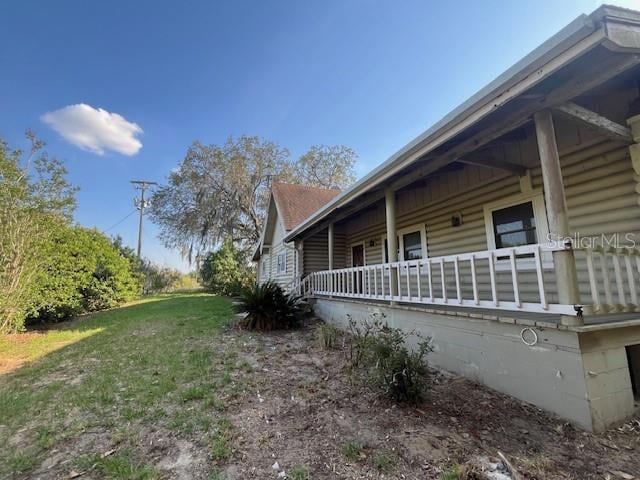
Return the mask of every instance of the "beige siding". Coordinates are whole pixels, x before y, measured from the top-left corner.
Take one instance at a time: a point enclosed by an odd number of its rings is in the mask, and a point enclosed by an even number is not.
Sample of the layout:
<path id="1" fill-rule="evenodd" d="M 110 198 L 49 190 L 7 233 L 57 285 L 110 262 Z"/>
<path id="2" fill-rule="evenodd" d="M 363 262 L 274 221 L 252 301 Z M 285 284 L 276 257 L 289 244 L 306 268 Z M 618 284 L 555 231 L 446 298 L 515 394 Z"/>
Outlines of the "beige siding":
<path id="1" fill-rule="evenodd" d="M 289 287 L 295 276 L 295 262 L 296 256 L 292 243 L 284 243 L 283 240 L 285 233 L 280 221 L 276 218 L 273 234 L 269 242 L 270 253 L 262 258 L 267 259 L 268 273 L 261 275 L 261 281 L 271 280 L 285 288 Z M 277 268 L 278 255 L 286 253 L 286 272 L 280 273 Z"/>
<path id="2" fill-rule="evenodd" d="M 634 173 L 627 147 L 615 142 L 596 137 L 592 133 L 560 120 L 557 124 L 562 167 L 569 211 L 571 229 L 582 236 L 624 234 L 633 234 L 640 241 L 640 216 L 638 180 Z M 484 206 L 521 193 L 520 179 L 508 173 L 476 166 L 466 167 L 444 173 L 428 180 L 423 186 L 398 192 L 397 205 L 397 228 L 419 224 L 426 226 L 428 256 L 434 257 L 487 249 Z M 384 203 L 380 201 L 344 224 L 347 246 L 364 240 L 367 265 L 382 262 L 382 238 L 385 234 L 385 220 Z M 541 170 L 537 164 L 537 150 L 534 137 L 530 136 L 518 145 L 503 149 L 504 158 L 529 168 L 533 190 L 542 190 Z M 531 273 L 521 272 L 524 300 L 537 301 L 537 286 Z M 585 263 L 578 255 L 578 268 L 583 302 L 590 302 Z M 481 297 L 489 298 L 488 265 L 479 264 L 478 269 L 481 280 Z M 510 274 L 504 272 L 499 275 L 499 290 L 508 294 L 512 289 Z M 548 294 L 553 302 L 555 289 L 552 271 L 546 271 Z M 451 226 L 451 216 L 459 211 L 464 222 L 458 227 Z M 452 272 L 448 272 L 447 289 L 454 285 Z M 462 274 L 470 276 L 469 267 L 463 267 Z M 350 247 L 347 251 L 347 264 L 350 265 Z"/>
<path id="3" fill-rule="evenodd" d="M 312 272 L 328 269 L 328 241 L 327 230 L 325 229 L 304 240 L 304 250 L 303 254 L 304 258 L 303 263 L 303 273 L 306 275 Z"/>

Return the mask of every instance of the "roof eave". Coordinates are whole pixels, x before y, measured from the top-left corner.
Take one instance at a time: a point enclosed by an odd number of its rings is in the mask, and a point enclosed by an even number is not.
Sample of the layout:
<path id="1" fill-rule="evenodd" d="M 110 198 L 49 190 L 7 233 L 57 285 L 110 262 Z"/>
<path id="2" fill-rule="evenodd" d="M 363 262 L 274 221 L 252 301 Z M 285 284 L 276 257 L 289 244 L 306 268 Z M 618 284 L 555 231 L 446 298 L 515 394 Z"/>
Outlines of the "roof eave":
<path id="1" fill-rule="evenodd" d="M 619 21 L 622 17 L 626 23 L 640 21 L 640 15 L 636 11 L 603 5 L 590 15 L 581 15 L 478 92 L 453 110 L 430 128 L 414 139 L 376 168 L 307 219 L 291 231 L 283 240 L 290 241 L 296 238 L 332 212 L 383 181 L 416 160 L 409 158 L 424 145 L 437 143 L 438 137 L 442 137 L 453 128 L 459 125 L 472 114 L 492 103 L 497 97 L 501 99 L 500 103 L 504 104 L 508 98 L 512 98 L 518 95 L 509 96 L 509 90 L 528 76 L 532 72 L 544 65 L 561 53 L 597 32 L 602 34 L 599 44 L 606 40 L 601 23 L 606 19 L 615 17 Z M 567 59 L 567 63 L 585 52 L 576 51 L 574 56 Z M 480 117 L 474 122 L 464 128 L 467 128 L 484 117 Z M 592 44 L 584 48 L 594 48 Z"/>

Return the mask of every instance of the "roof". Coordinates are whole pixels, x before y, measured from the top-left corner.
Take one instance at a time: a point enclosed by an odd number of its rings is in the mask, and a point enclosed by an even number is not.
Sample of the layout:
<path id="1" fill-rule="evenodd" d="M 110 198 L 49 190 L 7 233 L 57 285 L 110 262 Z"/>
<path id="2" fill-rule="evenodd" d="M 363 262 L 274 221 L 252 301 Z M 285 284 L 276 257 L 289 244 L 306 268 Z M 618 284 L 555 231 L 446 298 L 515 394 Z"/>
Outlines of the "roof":
<path id="1" fill-rule="evenodd" d="M 325 205 L 341 192 L 337 189 L 329 189 L 304 185 L 275 182 L 272 185 L 272 195 L 277 207 L 278 212 L 283 226 L 286 231 L 292 230 L 312 214 Z"/>
<path id="2" fill-rule="evenodd" d="M 608 18 L 637 25 L 640 20 L 640 13 L 632 10 L 607 5 L 603 5 L 589 15 L 581 15 L 483 88 L 403 147 L 377 167 L 323 207 L 312 214 L 286 235 L 285 241 L 291 241 L 337 209 L 342 207 L 383 182 L 456 135 L 474 125 L 521 92 L 516 86 L 522 83 L 542 80 L 543 66 L 562 53 L 581 43 L 585 44 L 584 49 L 588 49 L 593 45 L 587 41 L 588 37 L 594 38 L 594 42 L 603 43 L 606 39 L 606 33 L 600 24 Z M 574 55 L 577 56 L 581 53 L 578 48 Z"/>

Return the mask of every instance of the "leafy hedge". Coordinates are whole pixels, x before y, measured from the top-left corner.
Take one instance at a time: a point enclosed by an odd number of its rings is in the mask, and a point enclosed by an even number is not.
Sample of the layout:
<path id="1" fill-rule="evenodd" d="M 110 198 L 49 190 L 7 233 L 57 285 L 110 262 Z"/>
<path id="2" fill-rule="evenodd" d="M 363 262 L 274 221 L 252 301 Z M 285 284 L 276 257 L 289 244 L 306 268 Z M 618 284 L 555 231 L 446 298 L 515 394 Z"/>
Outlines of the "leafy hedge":
<path id="1" fill-rule="evenodd" d="M 65 168 L 61 163 L 41 152 L 43 144 L 30 133 L 26 135 L 31 142 L 31 150 L 25 156 L 21 151 L 11 150 L 0 139 L 0 334 L 22 330 L 26 322 L 42 320 L 60 320 L 79 313 L 113 307 L 140 294 L 142 277 L 134 262 L 123 254 L 120 247 L 99 231 L 75 225 L 72 220 L 76 189 L 67 182 Z"/>
<path id="2" fill-rule="evenodd" d="M 61 320 L 81 312 L 89 312 L 114 307 L 139 295 L 141 290 L 141 276 L 108 237 L 96 230 L 78 226 L 62 226 L 53 236 L 41 252 L 43 263 L 38 276 L 36 289 L 37 295 L 35 299 L 30 320 Z"/>

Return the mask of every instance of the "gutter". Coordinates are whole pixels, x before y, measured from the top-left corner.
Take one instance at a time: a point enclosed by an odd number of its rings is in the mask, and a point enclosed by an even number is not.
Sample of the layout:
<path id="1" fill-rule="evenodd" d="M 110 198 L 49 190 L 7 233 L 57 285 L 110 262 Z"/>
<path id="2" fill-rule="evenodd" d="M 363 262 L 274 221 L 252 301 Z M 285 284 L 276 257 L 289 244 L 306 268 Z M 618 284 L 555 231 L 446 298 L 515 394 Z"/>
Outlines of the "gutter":
<path id="1" fill-rule="evenodd" d="M 621 13 L 617 7 L 602 6 L 590 15 L 581 15 L 487 85 L 401 149 L 326 205 L 313 214 L 284 237 L 284 242 L 290 242 L 335 211 L 411 164 L 427 153 L 474 124 L 498 108 L 522 93 L 522 88 L 517 88 L 519 83 L 528 80 L 534 84 L 546 78 L 551 72 L 544 75 L 539 71 L 549 61 L 586 40 L 586 44 L 583 49 L 576 52 L 573 58 L 602 42 L 606 39 L 601 23 L 604 18 L 616 13 Z M 638 19 L 638 13 L 629 9 L 629 14 Z M 587 39 L 596 33 L 592 43 Z"/>

